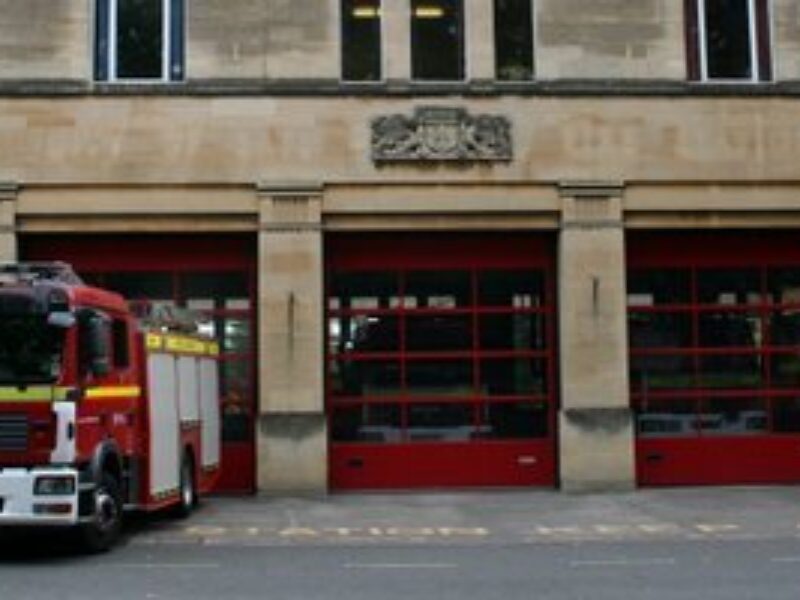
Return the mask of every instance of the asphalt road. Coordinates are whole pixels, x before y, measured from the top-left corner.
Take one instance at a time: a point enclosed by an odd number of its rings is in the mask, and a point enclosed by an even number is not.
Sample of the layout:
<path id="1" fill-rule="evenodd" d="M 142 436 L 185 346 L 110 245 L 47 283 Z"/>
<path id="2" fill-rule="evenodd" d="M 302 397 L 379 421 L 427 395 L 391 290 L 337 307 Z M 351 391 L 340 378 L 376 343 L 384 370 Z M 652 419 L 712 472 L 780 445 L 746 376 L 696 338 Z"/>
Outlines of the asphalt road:
<path id="1" fill-rule="evenodd" d="M 212 499 L 188 522 L 144 516 L 133 520 L 121 545 L 110 553 L 91 557 L 77 555 L 68 537 L 41 532 L 5 534 L 0 538 L 0 600 L 77 599 L 331 599 L 364 600 L 485 598 L 540 600 L 670 599 L 731 600 L 797 600 L 800 596 L 800 490 L 793 488 L 689 490 L 594 496 L 566 496 L 555 493 L 440 494 L 384 496 L 337 496 L 321 499 Z"/>

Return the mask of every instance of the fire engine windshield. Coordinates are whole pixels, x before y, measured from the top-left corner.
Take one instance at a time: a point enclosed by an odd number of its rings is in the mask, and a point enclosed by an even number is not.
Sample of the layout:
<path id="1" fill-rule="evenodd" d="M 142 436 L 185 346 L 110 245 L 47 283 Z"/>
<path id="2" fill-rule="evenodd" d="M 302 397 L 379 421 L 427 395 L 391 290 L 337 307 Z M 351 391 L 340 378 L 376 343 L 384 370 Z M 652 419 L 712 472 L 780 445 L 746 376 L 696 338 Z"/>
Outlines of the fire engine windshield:
<path id="1" fill-rule="evenodd" d="M 15 315 L 3 314 L 0 318 L 0 384 L 52 383 L 58 379 L 61 370 L 62 354 L 65 337 L 64 328 L 50 325 L 45 315 Z"/>

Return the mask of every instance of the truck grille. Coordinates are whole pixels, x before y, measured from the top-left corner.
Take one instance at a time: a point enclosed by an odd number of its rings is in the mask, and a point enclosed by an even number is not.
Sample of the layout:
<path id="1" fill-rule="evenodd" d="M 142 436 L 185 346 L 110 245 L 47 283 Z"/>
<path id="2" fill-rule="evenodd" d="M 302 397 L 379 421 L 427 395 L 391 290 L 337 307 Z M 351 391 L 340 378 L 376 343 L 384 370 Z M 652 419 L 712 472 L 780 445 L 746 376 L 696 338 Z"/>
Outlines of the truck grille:
<path id="1" fill-rule="evenodd" d="M 26 415 L 0 415 L 0 452 L 17 451 L 25 451 L 28 447 L 28 421 Z"/>

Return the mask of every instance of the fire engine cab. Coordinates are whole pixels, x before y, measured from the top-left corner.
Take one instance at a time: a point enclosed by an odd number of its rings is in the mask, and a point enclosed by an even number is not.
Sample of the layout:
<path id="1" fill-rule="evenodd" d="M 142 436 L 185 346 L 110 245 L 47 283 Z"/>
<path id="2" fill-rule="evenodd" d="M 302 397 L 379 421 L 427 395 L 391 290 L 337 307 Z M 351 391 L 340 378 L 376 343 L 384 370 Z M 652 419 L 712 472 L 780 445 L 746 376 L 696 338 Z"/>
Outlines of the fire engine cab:
<path id="1" fill-rule="evenodd" d="M 220 462 L 220 432 L 217 343 L 199 333 L 198 321 L 173 312 L 165 315 L 146 310 L 136 314 L 119 294 L 85 285 L 66 263 L 21 263 L 0 265 L 0 525 L 76 526 L 86 546 L 93 551 L 108 549 L 118 537 L 124 510 L 151 511 L 170 507 L 182 517 L 190 513 L 200 495 L 210 490 L 218 474 Z"/>

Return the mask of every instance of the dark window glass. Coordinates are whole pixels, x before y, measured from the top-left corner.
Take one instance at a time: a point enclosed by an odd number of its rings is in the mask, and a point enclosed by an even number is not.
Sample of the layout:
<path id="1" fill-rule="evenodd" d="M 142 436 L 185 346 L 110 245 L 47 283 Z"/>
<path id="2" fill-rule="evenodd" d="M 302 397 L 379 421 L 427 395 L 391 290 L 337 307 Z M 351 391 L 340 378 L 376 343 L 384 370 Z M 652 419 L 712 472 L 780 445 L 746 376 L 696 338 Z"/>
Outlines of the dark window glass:
<path id="1" fill-rule="evenodd" d="M 118 369 L 122 369 L 128 367 L 130 363 L 129 344 L 128 327 L 127 322 L 120 319 L 114 319 L 112 325 L 112 339 L 114 367 Z"/>
<path id="2" fill-rule="evenodd" d="M 643 437 L 677 437 L 697 435 L 697 411 L 696 402 L 690 399 L 661 399 L 657 400 L 650 399 L 639 402 L 636 417 L 638 434 Z"/>
<path id="3" fill-rule="evenodd" d="M 800 355 L 794 351 L 789 353 L 772 354 L 770 358 L 772 385 L 778 387 L 786 387 L 797 388 L 800 384 Z"/>
<path id="4" fill-rule="evenodd" d="M 698 271 L 698 301 L 703 304 L 735 305 L 756 304 L 762 302 L 761 281 L 761 272 L 755 269 L 709 269 Z"/>
<path id="5" fill-rule="evenodd" d="M 531 308 L 544 306 L 546 302 L 544 291 L 544 275 L 541 271 L 493 270 L 478 272 L 478 301 L 481 306 Z"/>
<path id="6" fill-rule="evenodd" d="M 714 312 L 704 312 L 699 314 L 699 346 L 704 347 L 725 347 L 723 346 L 758 348 L 762 346 L 763 338 L 762 321 L 758 313 L 732 312 Z"/>
<path id="7" fill-rule="evenodd" d="M 800 432 L 800 396 L 793 398 L 776 398 L 772 400 L 772 408 L 773 430 L 780 433 L 793 433 Z"/>
<path id="8" fill-rule="evenodd" d="M 800 304 L 800 268 L 769 269 L 767 278 L 769 295 L 772 302 L 780 304 Z"/>
<path id="9" fill-rule="evenodd" d="M 548 412 L 546 404 L 521 402 L 517 403 L 508 403 L 503 402 L 483 405 L 483 425 L 480 430 L 480 437 L 490 439 L 528 439 L 546 437 L 548 430 Z"/>
<path id="10" fill-rule="evenodd" d="M 441 81 L 464 79 L 463 16 L 461 0 L 412 0 L 412 75 L 414 79 Z"/>
<path id="11" fill-rule="evenodd" d="M 628 313 L 628 323 L 629 343 L 631 348 L 683 348 L 692 346 L 692 319 L 690 314 L 683 313 L 636 312 L 632 311 Z"/>
<path id="12" fill-rule="evenodd" d="M 350 352 L 359 353 L 399 351 L 399 323 L 397 317 L 392 317 L 373 315 L 357 315 L 331 318 L 329 322 L 329 341 L 331 349 L 334 353 Z"/>
<path id="13" fill-rule="evenodd" d="M 134 272 L 132 273 L 110 273 L 104 276 L 104 285 L 109 288 L 121 294 L 128 300 L 163 300 L 170 301 L 174 298 L 173 277 L 168 273 L 146 273 Z"/>
<path id="14" fill-rule="evenodd" d="M 508 359 L 483 359 L 480 365 L 481 393 L 491 396 L 515 396 L 544 394 L 547 390 L 547 361 L 543 359 L 516 358 Z"/>
<path id="15" fill-rule="evenodd" d="M 705 0 L 705 27 L 707 70 L 707 77 L 717 79 L 750 79 L 753 75 L 750 29 L 751 20 L 754 16 L 750 14 L 750 0 Z"/>
<path id="16" fill-rule="evenodd" d="M 353 81 L 373 81 L 381 79 L 381 7 L 380 0 L 342 0 L 341 6 L 342 16 L 342 76 L 344 80 Z"/>
<path id="17" fill-rule="evenodd" d="M 484 314 L 480 316 L 480 348 L 490 350 L 544 350 L 547 345 L 544 315 L 520 313 L 518 314 Z"/>
<path id="18" fill-rule="evenodd" d="M 398 274 L 391 272 L 353 272 L 351 273 L 333 273 L 331 284 L 331 296 L 328 301 L 329 309 L 333 310 L 342 309 L 363 309 L 388 308 L 396 306 L 399 292 L 398 281 Z"/>
<path id="19" fill-rule="evenodd" d="M 451 351 L 468 350 L 472 349 L 472 318 L 468 316 L 448 316 L 437 315 L 433 316 L 406 316 L 406 330 L 405 334 L 406 350 L 412 352 Z"/>
<path id="20" fill-rule="evenodd" d="M 250 362 L 236 359 L 223 359 L 220 363 L 220 379 L 222 423 L 222 439 L 226 442 L 244 442 L 251 439 L 251 385 Z"/>
<path id="21" fill-rule="evenodd" d="M 117 74 L 118 78 L 143 79 L 161 78 L 163 71 L 163 0 L 117 0 Z"/>
<path id="22" fill-rule="evenodd" d="M 654 270 L 633 270 L 628 273 L 627 288 L 629 307 L 642 306 L 688 304 L 691 300 L 691 275 L 689 270 L 665 269 L 656 269 Z"/>
<path id="23" fill-rule="evenodd" d="M 474 394 L 473 371 L 473 365 L 471 361 L 465 360 L 451 360 L 429 361 L 411 361 L 406 364 L 407 394 L 415 396 L 470 396 Z"/>
<path id="24" fill-rule="evenodd" d="M 705 435 L 713 434 L 726 435 L 742 435 L 763 433 L 767 428 L 767 416 L 763 399 L 754 397 L 752 398 L 719 398 L 707 400 L 701 403 L 701 408 L 698 418 L 698 428 Z"/>
<path id="25" fill-rule="evenodd" d="M 407 308 L 437 308 L 442 309 L 467 307 L 472 304 L 471 283 L 470 273 L 466 271 L 423 271 L 408 273 L 406 277 L 404 301 Z"/>
<path id="26" fill-rule="evenodd" d="M 772 312 L 770 322 L 770 345 L 775 346 L 800 346 L 800 309 L 787 309 Z"/>
<path id="27" fill-rule="evenodd" d="M 630 377 L 631 389 L 635 392 L 645 393 L 649 390 L 670 389 L 684 389 L 694 387 L 695 380 L 691 356 L 677 355 L 654 355 L 652 356 L 632 356 L 630 360 L 631 373 Z"/>
<path id="28" fill-rule="evenodd" d="M 336 396 L 355 397 L 382 396 L 398 395 L 401 391 L 400 384 L 400 364 L 396 361 L 353 360 L 341 358 L 331 361 L 329 369 L 329 375 L 332 394 Z"/>
<path id="29" fill-rule="evenodd" d="M 500 80 L 527 80 L 533 77 L 533 35 L 531 5 L 531 0 L 494 0 L 494 19 L 496 54 L 496 77 Z"/>
<path id="30" fill-rule="evenodd" d="M 471 404 L 425 404 L 409 405 L 408 410 L 408 438 L 413 441 L 459 441 L 471 439 L 476 433 L 474 423 L 474 409 Z"/>
<path id="31" fill-rule="evenodd" d="M 331 436 L 333 441 L 374 443 L 379 442 L 397 442 L 401 440 L 401 410 L 399 406 L 378 404 L 372 405 L 365 404 L 351 407 L 338 407 L 333 411 L 331 423 Z"/>
<path id="32" fill-rule="evenodd" d="M 757 354 L 714 354 L 700 357 L 700 387 L 724 389 L 749 389 L 762 386 L 762 357 Z"/>

